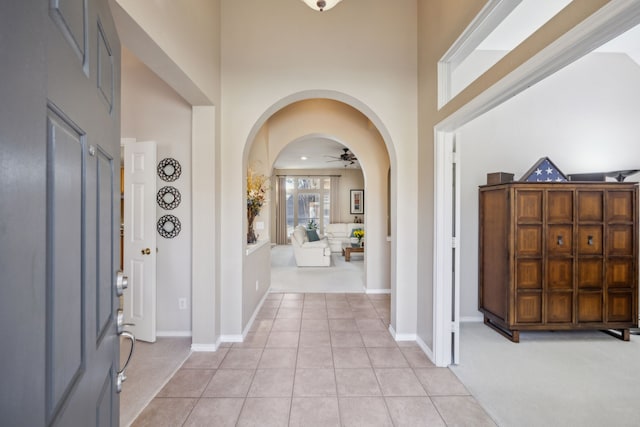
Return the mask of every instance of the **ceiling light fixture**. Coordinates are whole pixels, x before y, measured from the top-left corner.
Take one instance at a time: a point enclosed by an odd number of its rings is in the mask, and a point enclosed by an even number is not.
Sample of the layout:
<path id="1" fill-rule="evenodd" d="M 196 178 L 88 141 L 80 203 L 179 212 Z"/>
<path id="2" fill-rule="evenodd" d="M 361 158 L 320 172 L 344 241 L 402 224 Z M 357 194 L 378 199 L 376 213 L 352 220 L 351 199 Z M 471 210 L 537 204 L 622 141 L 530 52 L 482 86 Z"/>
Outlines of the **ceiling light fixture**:
<path id="1" fill-rule="evenodd" d="M 338 4 L 342 0 L 303 0 L 309 7 L 317 11 L 321 11 L 329 10 Z"/>

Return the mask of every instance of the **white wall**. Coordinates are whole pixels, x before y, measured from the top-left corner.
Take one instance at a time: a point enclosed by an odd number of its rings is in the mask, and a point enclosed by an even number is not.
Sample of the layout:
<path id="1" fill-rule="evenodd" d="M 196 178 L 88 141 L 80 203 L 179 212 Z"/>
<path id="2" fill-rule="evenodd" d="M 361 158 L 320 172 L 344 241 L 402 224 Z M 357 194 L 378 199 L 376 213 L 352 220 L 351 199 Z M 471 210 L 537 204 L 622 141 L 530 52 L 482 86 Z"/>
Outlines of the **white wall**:
<path id="1" fill-rule="evenodd" d="M 155 220 L 165 214 L 172 214 L 179 218 L 182 228 L 180 234 L 171 240 L 157 235 L 157 333 L 189 333 L 191 329 L 190 309 L 191 303 L 191 178 L 191 106 L 127 50 L 123 47 L 122 58 L 122 105 L 121 132 L 123 137 L 134 138 L 139 141 L 153 140 L 158 142 L 157 157 L 158 161 L 170 156 L 179 161 L 182 168 L 182 174 L 176 181 L 169 183 L 157 178 L 156 182 L 157 190 L 166 185 L 174 186 L 180 191 L 182 199 L 180 205 L 172 211 L 166 211 L 156 205 Z M 178 298 L 186 298 L 188 302 L 186 310 L 178 310 Z"/>
<path id="2" fill-rule="evenodd" d="M 393 231 L 397 265 L 391 280 L 397 288 L 393 298 L 402 309 L 396 312 L 391 322 L 399 333 L 411 335 L 416 331 L 417 239 L 415 231 L 417 220 L 417 206 L 413 203 L 417 198 L 417 42 L 416 1 L 352 0 L 343 2 L 330 11 L 322 13 L 314 12 L 300 1 L 282 0 L 222 1 L 223 122 L 222 133 L 222 237 L 226 249 L 222 255 L 222 328 L 225 334 L 237 334 L 241 331 L 242 282 L 244 238 L 244 170 L 247 164 L 248 146 L 266 119 L 282 107 L 298 99 L 336 96 L 339 100 L 349 100 L 368 115 L 382 135 L 389 150 L 395 199 L 404 201 L 401 208 L 392 207 L 395 218 Z M 366 176 L 367 185 L 376 178 Z M 368 229 L 371 222 L 366 218 Z"/>
<path id="3" fill-rule="evenodd" d="M 462 230 L 461 265 L 461 317 L 466 318 L 478 318 L 482 315 L 477 311 L 478 225 L 478 186 L 486 183 L 486 173 L 502 171 L 514 173 L 517 180 L 540 158 L 548 156 L 565 174 L 608 171 L 640 168 L 640 121 L 637 116 L 640 109 L 640 67 L 624 54 L 593 53 L 585 57 L 461 128 L 459 134 L 462 174 L 461 181 L 461 226 Z M 637 182 L 639 175 L 626 179 Z"/>

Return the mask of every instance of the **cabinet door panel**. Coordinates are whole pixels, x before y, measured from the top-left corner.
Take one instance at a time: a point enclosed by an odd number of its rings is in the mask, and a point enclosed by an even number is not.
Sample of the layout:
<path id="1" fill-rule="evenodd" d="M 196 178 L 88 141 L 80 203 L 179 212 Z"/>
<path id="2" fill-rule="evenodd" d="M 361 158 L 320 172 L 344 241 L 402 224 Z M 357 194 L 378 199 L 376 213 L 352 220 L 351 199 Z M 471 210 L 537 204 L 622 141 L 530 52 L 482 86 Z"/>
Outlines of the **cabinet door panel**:
<path id="1" fill-rule="evenodd" d="M 632 259 L 610 259 L 607 264 L 607 283 L 608 287 L 631 288 L 634 283 L 634 278 L 633 274 L 634 270 L 633 265 L 634 263 Z"/>
<path id="2" fill-rule="evenodd" d="M 516 192 L 516 220 L 518 223 L 531 222 L 542 222 L 543 217 L 542 214 L 542 191 L 519 191 Z"/>
<path id="3" fill-rule="evenodd" d="M 573 259 L 562 258 L 560 259 L 548 259 L 547 266 L 547 285 L 549 290 L 556 290 L 560 289 L 569 290 L 573 290 Z"/>
<path id="4" fill-rule="evenodd" d="M 578 297 L 578 322 L 603 322 L 603 296 L 602 292 L 581 292 Z"/>
<path id="5" fill-rule="evenodd" d="M 633 316 L 633 293 L 630 291 L 626 292 L 608 292 L 607 313 L 607 320 L 610 322 L 630 322 L 634 321 Z"/>
<path id="6" fill-rule="evenodd" d="M 633 193 L 630 191 L 609 191 L 607 194 L 607 222 L 633 222 Z"/>
<path id="7" fill-rule="evenodd" d="M 546 294 L 546 312 L 547 322 L 552 323 L 572 323 L 573 293 L 571 292 L 550 292 Z"/>
<path id="8" fill-rule="evenodd" d="M 518 260 L 516 270 L 516 285 L 518 289 L 542 289 L 542 261 L 539 259 L 534 259 L 532 260 L 527 259 L 523 260 Z"/>
<path id="9" fill-rule="evenodd" d="M 634 235 L 633 231 L 634 229 L 632 225 L 613 225 L 608 227 L 608 236 L 607 243 L 608 255 L 615 256 L 627 255 L 629 256 L 633 255 L 633 241 Z"/>
<path id="10" fill-rule="evenodd" d="M 602 289 L 603 285 L 603 258 L 596 258 L 594 259 L 580 259 L 577 264 L 578 288 L 582 289 L 585 288 L 595 288 Z"/>
<path id="11" fill-rule="evenodd" d="M 547 246 L 547 250 L 550 255 L 569 255 L 572 253 L 573 241 L 573 229 L 571 225 L 548 225 Z"/>
<path id="12" fill-rule="evenodd" d="M 520 226 L 517 231 L 516 248 L 518 256 L 542 256 L 542 230 L 541 226 L 530 225 L 532 226 Z"/>
<path id="13" fill-rule="evenodd" d="M 578 190 L 578 221 L 582 222 L 593 221 L 603 221 L 603 191 L 582 191 Z"/>
<path id="14" fill-rule="evenodd" d="M 541 293 L 518 293 L 516 304 L 516 323 L 540 323 L 542 320 L 542 314 Z"/>
<path id="15" fill-rule="evenodd" d="M 547 219 L 548 223 L 569 222 L 573 221 L 573 191 L 548 191 L 547 196 Z"/>
<path id="16" fill-rule="evenodd" d="M 603 234 L 601 225 L 580 225 L 578 232 L 578 241 L 577 246 L 579 254 L 585 254 L 598 255 L 602 254 L 602 238 Z"/>

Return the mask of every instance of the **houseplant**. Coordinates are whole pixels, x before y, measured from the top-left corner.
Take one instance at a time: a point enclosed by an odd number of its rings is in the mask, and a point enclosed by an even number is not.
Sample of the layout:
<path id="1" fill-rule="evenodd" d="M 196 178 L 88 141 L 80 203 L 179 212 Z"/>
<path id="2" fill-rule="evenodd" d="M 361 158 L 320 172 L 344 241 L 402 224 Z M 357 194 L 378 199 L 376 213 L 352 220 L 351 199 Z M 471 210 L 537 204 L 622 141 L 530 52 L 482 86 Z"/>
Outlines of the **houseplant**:
<path id="1" fill-rule="evenodd" d="M 364 236 L 364 230 L 362 229 L 356 229 L 354 230 L 353 231 L 352 236 L 357 239 L 357 247 L 360 247 L 361 245 L 361 241 Z"/>

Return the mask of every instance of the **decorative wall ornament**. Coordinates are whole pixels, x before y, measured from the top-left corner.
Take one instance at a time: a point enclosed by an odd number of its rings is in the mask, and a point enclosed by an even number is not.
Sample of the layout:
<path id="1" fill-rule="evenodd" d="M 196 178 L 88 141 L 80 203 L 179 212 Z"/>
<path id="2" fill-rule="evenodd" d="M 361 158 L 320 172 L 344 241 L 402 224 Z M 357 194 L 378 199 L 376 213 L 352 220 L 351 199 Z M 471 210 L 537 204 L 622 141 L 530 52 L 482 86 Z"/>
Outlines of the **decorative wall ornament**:
<path id="1" fill-rule="evenodd" d="M 164 215 L 158 220 L 157 225 L 157 229 L 159 234 L 163 237 L 168 239 L 176 237 L 180 233 L 181 229 L 181 224 L 178 218 L 173 215 Z"/>
<path id="2" fill-rule="evenodd" d="M 158 191 L 157 196 L 157 202 L 160 207 L 166 210 L 171 210 L 177 208 L 181 201 L 181 195 L 178 189 L 172 186 L 164 186 Z"/>
<path id="3" fill-rule="evenodd" d="M 181 168 L 180 163 L 176 160 L 172 158 L 165 158 L 159 162 L 157 169 L 158 176 L 163 180 L 168 182 L 172 182 L 176 180 L 180 177 L 181 173 Z"/>

